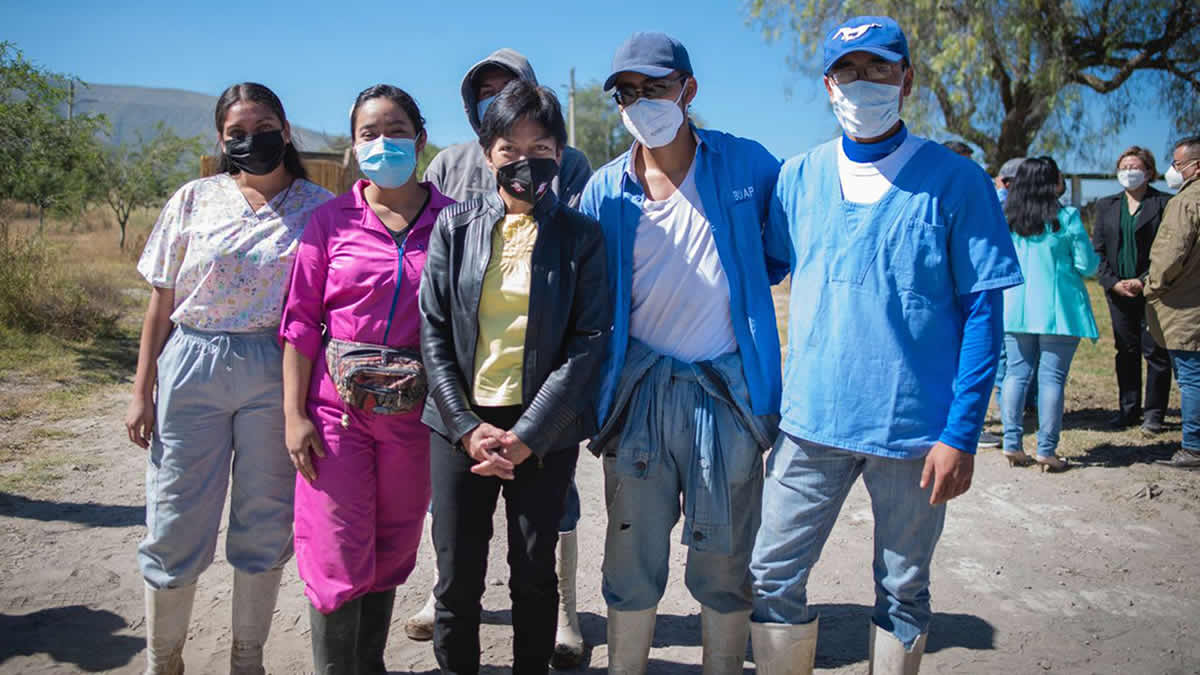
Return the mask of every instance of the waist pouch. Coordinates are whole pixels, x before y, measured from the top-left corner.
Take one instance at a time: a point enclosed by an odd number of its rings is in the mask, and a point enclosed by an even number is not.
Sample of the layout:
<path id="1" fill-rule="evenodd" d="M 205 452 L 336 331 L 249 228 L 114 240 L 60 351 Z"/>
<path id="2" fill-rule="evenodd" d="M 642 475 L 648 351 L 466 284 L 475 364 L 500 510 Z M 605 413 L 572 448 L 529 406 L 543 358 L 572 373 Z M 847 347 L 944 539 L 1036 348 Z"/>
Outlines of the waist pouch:
<path id="1" fill-rule="evenodd" d="M 391 415 L 409 413 L 423 402 L 428 390 L 427 376 L 418 350 L 409 348 L 394 348 L 373 344 L 334 339 L 329 339 L 325 351 L 327 369 L 344 404 L 379 415 Z M 349 413 L 342 416 L 342 427 L 349 427 Z"/>

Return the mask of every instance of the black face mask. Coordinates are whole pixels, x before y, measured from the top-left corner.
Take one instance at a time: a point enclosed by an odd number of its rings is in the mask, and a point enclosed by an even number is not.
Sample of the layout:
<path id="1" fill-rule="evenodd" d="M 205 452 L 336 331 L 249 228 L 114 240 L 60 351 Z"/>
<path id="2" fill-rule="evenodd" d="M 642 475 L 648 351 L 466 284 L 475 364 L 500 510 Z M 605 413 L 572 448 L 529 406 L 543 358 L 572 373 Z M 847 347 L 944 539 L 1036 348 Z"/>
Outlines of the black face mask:
<path id="1" fill-rule="evenodd" d="M 512 197 L 532 204 L 536 202 L 550 190 L 552 183 L 558 172 L 558 163 L 552 158 L 528 158 L 515 161 L 497 168 L 496 173 L 497 183 Z"/>
<path id="2" fill-rule="evenodd" d="M 286 147 L 281 130 L 273 130 L 224 141 L 225 154 L 233 165 L 240 170 L 253 175 L 266 175 L 278 167 L 283 158 Z"/>

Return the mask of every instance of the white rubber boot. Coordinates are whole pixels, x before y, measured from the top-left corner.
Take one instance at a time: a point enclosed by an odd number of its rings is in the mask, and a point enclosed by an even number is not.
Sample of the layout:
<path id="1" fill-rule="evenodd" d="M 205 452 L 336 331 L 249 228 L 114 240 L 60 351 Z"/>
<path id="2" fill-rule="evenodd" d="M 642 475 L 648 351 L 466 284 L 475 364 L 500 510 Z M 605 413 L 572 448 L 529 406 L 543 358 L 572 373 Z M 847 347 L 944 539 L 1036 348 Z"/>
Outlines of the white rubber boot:
<path id="1" fill-rule="evenodd" d="M 752 622 L 750 628 L 755 665 L 758 675 L 809 675 L 813 673 L 818 635 L 819 618 L 808 623 L 795 625 L 787 624 Z"/>
<path id="2" fill-rule="evenodd" d="M 702 675 L 729 675 L 742 673 L 750 627 L 750 610 L 722 613 L 702 605 L 701 613 L 703 656 Z"/>
<path id="3" fill-rule="evenodd" d="M 433 639 L 435 616 L 435 608 L 436 600 L 432 588 L 426 602 L 420 610 L 406 620 L 404 629 L 408 638 L 415 641 L 429 641 Z M 434 568 L 433 586 L 437 585 L 438 579 L 436 567 Z"/>
<path id="4" fill-rule="evenodd" d="M 560 596 L 554 652 L 550 664 L 556 669 L 570 669 L 579 666 L 583 659 L 584 645 L 577 614 L 576 576 L 578 559 L 577 531 L 572 531 L 559 534 L 557 565 L 558 587 Z"/>
<path id="5" fill-rule="evenodd" d="M 263 663 L 263 649 L 269 633 L 278 595 L 282 569 L 253 574 L 235 569 L 232 602 L 232 643 L 230 655 L 230 675 L 266 675 Z"/>
<path id="6" fill-rule="evenodd" d="M 917 675 L 925 648 L 927 633 L 922 633 L 915 642 L 911 649 L 906 650 L 903 644 L 890 632 L 872 623 L 870 637 L 870 658 L 868 675 Z"/>
<path id="7" fill-rule="evenodd" d="M 618 611 L 609 609 L 607 615 L 608 671 L 609 675 L 643 675 L 646 670 L 655 625 L 657 606 L 638 611 Z"/>
<path id="8" fill-rule="evenodd" d="M 196 589 L 196 583 L 178 588 L 156 589 L 147 584 L 145 588 L 145 611 L 147 632 L 146 645 L 146 675 L 181 675 L 185 672 L 182 656 Z"/>

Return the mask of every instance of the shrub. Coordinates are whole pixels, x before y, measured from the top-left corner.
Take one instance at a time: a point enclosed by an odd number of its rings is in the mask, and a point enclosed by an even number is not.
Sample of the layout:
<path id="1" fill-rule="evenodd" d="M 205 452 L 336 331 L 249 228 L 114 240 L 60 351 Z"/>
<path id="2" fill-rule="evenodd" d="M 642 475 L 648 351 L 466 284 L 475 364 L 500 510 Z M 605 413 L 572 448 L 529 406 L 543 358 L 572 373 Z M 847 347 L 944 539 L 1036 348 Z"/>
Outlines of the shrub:
<path id="1" fill-rule="evenodd" d="M 115 335 L 123 299 L 119 288 L 107 276 L 87 273 L 84 267 L 70 265 L 53 246 L 40 239 L 29 238 L 10 242 L 9 246 L 0 248 L 0 323 L 23 332 L 36 334 L 45 333 L 73 340 Z"/>

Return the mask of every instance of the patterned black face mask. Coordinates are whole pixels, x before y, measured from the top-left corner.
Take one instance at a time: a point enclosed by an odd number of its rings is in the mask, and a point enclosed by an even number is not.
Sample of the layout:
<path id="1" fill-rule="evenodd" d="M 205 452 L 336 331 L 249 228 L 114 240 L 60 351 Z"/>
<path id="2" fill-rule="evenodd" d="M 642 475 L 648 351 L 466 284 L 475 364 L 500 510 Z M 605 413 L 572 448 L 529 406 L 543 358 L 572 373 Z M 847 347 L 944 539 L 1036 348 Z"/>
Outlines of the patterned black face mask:
<path id="1" fill-rule="evenodd" d="M 225 153 L 232 164 L 240 170 L 253 175 L 265 175 L 274 170 L 282 161 L 286 147 L 281 130 L 271 130 L 224 141 Z"/>
<path id="2" fill-rule="evenodd" d="M 552 183 L 558 172 L 558 163 L 552 158 L 527 158 L 512 162 L 497 168 L 496 182 L 512 197 L 532 204 L 537 202 L 551 187 Z"/>

